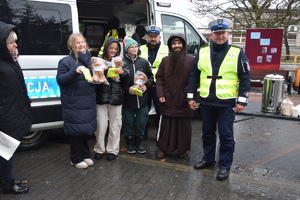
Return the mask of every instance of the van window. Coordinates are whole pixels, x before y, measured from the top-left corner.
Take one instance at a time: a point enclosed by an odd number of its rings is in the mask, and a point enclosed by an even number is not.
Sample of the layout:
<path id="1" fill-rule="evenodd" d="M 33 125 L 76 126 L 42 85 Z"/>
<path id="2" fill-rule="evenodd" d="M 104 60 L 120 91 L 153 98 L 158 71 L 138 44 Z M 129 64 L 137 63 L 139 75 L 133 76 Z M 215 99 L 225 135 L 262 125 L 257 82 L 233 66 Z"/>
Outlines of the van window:
<path id="1" fill-rule="evenodd" d="M 42 9 L 44 10 L 35 10 L 31 11 L 30 20 L 29 18 L 30 38 L 32 43 L 35 44 L 54 44 L 58 45 L 62 43 L 62 33 L 61 28 L 60 13 L 56 10 L 46 10 Z"/>
<path id="2" fill-rule="evenodd" d="M 163 33 L 164 43 L 167 44 L 167 40 L 168 40 L 171 34 L 180 33 L 184 34 L 186 38 L 187 42 L 187 48 L 188 54 L 195 55 L 198 53 L 199 49 L 204 43 L 203 41 L 191 25 L 186 21 L 184 19 L 168 15 L 163 15 L 161 16 L 163 27 Z"/>
<path id="3" fill-rule="evenodd" d="M 21 55 L 65 55 L 69 53 L 67 46 L 67 40 L 72 31 L 71 7 L 65 4 L 41 2 L 18 0 L 5 0 L 5 3 L 0 4 L 1 15 L 0 16 L 0 20 L 6 23 L 13 24 L 18 27 L 21 41 L 20 51 Z"/>

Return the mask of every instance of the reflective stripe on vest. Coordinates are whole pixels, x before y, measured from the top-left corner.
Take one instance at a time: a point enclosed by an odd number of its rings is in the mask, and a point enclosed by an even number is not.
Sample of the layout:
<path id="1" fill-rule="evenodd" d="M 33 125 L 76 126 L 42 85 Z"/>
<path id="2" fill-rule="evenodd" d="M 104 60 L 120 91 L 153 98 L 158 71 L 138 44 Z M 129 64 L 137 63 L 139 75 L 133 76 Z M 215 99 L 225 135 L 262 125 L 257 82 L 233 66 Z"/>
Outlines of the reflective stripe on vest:
<path id="1" fill-rule="evenodd" d="M 157 72 L 159 66 L 163 58 L 168 55 L 168 46 L 166 45 L 160 45 L 154 62 L 153 65 L 149 62 L 150 66 L 152 66 L 152 72 L 154 77 L 154 79 Z M 147 45 L 142 45 L 141 47 L 140 45 L 141 55 L 139 57 L 143 58 L 147 60 L 148 60 L 148 49 Z"/>
<path id="2" fill-rule="evenodd" d="M 115 29 L 111 29 L 113 30 L 109 30 L 109 31 L 105 37 L 105 39 L 99 51 L 98 56 L 99 57 L 101 57 L 103 55 L 104 47 L 108 38 L 110 37 L 110 34 L 114 39 L 118 40 L 118 31 Z"/>
<path id="3" fill-rule="evenodd" d="M 216 96 L 220 99 L 231 99 L 236 98 L 236 96 L 238 85 L 237 64 L 240 48 L 231 46 L 224 59 L 221 65 L 219 71 L 217 75 L 223 77 L 220 79 L 216 79 Z M 209 89 L 211 84 L 212 78 L 207 78 L 208 76 L 212 76 L 212 69 L 210 57 L 210 47 L 208 46 L 200 49 L 198 67 L 201 72 L 200 79 L 200 96 L 204 98 L 208 97 L 209 93 Z"/>

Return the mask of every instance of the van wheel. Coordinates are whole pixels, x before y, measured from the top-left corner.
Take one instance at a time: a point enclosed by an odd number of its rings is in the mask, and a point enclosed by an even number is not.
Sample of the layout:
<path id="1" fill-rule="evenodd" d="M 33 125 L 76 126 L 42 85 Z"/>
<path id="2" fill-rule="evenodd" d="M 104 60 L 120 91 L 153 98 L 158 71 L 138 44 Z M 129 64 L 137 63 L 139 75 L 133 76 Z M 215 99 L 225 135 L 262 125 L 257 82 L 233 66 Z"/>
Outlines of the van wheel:
<path id="1" fill-rule="evenodd" d="M 28 134 L 24 136 L 20 139 L 20 143 L 21 142 L 18 148 L 18 150 L 30 150 L 35 149 L 40 147 L 47 141 L 50 136 L 50 132 L 46 130 L 40 130 L 36 131 L 28 132 Z"/>

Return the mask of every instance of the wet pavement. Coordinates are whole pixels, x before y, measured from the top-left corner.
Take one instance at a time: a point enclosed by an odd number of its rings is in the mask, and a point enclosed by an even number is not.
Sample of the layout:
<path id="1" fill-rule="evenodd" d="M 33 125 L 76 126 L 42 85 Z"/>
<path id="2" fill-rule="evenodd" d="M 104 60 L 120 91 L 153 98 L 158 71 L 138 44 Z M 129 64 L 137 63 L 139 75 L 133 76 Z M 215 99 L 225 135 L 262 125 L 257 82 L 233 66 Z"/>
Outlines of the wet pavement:
<path id="1" fill-rule="evenodd" d="M 18 152 L 15 155 L 14 177 L 29 181 L 30 192 L 22 195 L 0 195 L 1 200 L 19 199 L 23 200 L 80 199 L 104 200 L 129 199 L 141 199 L 145 200 L 150 199 L 166 200 L 173 199 L 183 200 L 202 199 L 217 199 L 240 200 L 267 199 L 280 200 L 285 199 L 300 200 L 300 121 L 281 117 L 274 118 L 265 113 L 260 113 L 260 107 L 259 96 L 255 98 L 255 94 L 244 113 L 237 115 L 234 125 L 236 146 L 233 163 L 229 179 L 225 181 L 216 181 L 217 167 L 203 170 L 194 170 L 192 165 L 201 160 L 202 154 L 201 129 L 202 123 L 198 115 L 192 121 L 193 127 L 192 148 L 185 159 L 179 159 L 175 153 L 160 160 L 155 157 L 156 148 L 155 143 L 156 134 L 152 124 L 149 133 L 149 138 L 144 143 L 148 153 L 142 154 L 129 155 L 124 151 L 125 143 L 122 134 L 121 151 L 116 160 L 108 162 L 105 157 L 87 169 L 77 169 L 69 164 L 69 147 L 67 143 L 67 138 L 63 135 L 53 137 L 41 148 L 35 150 Z M 91 149 L 95 143 L 95 139 L 91 138 L 90 143 Z M 300 101 L 300 96 L 294 95 L 295 102 Z"/>

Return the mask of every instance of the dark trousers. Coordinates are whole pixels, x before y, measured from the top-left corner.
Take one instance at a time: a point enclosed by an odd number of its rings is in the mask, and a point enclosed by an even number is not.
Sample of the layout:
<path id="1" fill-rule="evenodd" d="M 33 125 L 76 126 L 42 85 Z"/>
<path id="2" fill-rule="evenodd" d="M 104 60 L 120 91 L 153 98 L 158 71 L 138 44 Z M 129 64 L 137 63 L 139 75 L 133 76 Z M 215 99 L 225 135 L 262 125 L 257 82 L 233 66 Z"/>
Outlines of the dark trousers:
<path id="1" fill-rule="evenodd" d="M 139 136 L 143 136 L 144 134 L 145 128 L 148 118 L 148 107 L 146 106 L 147 107 L 135 108 L 122 108 L 122 116 L 123 124 L 124 136 L 132 136 L 134 135 Z"/>
<path id="2" fill-rule="evenodd" d="M 160 117 L 160 103 L 158 99 L 157 100 L 156 91 L 156 87 L 152 87 L 148 89 L 148 111 L 150 111 L 152 105 L 152 101 L 156 112 L 155 119 L 155 125 L 157 130 L 158 130 Z M 150 123 L 148 119 L 145 129 L 145 133 L 144 134 L 147 138 L 148 134 L 148 129 L 150 125 Z"/>
<path id="3" fill-rule="evenodd" d="M 85 159 L 90 158 L 90 149 L 88 145 L 88 139 L 91 137 L 87 135 L 79 135 L 77 136 L 69 135 L 70 153 L 70 160 L 75 164 L 82 162 Z"/>
<path id="4" fill-rule="evenodd" d="M 13 155 L 8 161 L 2 157 L 0 155 L 0 161 L 1 175 L 1 179 L 4 180 L 13 180 L 14 178 L 12 174 L 13 166 Z"/>
<path id="5" fill-rule="evenodd" d="M 217 107 L 201 105 L 201 111 L 203 123 L 202 128 L 203 135 L 202 133 L 203 147 L 204 155 L 203 160 L 207 162 L 213 161 L 215 160 L 216 144 L 216 131 L 218 127 L 219 138 L 220 140 L 219 165 L 219 169 L 225 169 L 229 170 L 232 164 L 233 160 L 233 156 L 235 145 L 233 130 L 233 125 L 235 118 L 235 113 L 232 107 Z"/>

